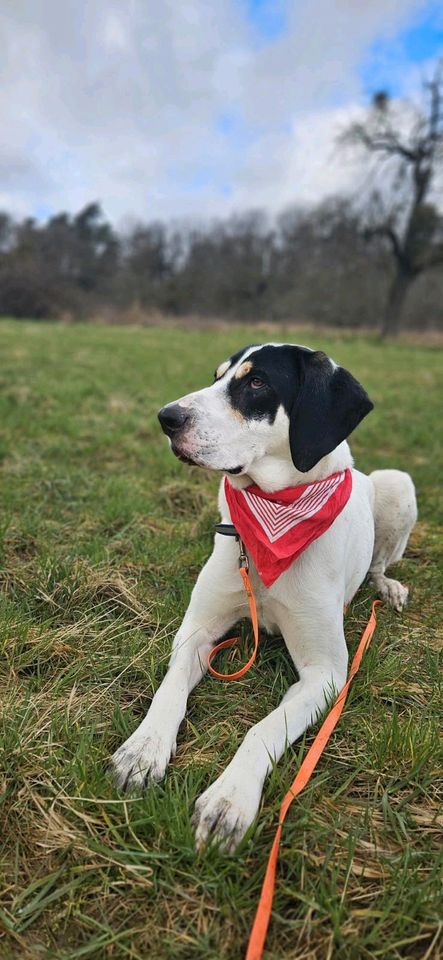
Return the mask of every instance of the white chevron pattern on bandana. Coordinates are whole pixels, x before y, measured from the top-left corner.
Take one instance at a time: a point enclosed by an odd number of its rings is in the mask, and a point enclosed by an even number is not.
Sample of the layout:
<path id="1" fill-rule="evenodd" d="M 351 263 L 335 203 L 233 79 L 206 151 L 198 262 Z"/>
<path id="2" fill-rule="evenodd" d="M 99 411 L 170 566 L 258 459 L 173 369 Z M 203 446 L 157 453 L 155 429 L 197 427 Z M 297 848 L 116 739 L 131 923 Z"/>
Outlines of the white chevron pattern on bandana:
<path id="1" fill-rule="evenodd" d="M 289 530 L 319 511 L 335 492 L 345 477 L 345 470 L 336 475 L 308 486 L 297 500 L 287 505 L 259 497 L 245 489 L 241 491 L 249 508 L 266 534 L 270 542 L 274 542 L 284 536 Z"/>

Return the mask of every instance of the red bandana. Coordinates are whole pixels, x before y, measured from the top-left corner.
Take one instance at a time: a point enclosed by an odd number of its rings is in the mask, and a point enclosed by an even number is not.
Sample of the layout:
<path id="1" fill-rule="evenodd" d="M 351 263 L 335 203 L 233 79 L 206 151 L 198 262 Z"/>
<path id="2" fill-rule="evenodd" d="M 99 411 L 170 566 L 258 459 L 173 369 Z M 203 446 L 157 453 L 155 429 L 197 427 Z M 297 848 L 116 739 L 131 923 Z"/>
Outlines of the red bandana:
<path id="1" fill-rule="evenodd" d="M 318 481 L 288 488 L 272 493 L 266 493 L 254 484 L 244 489 L 233 488 L 226 476 L 225 481 L 225 493 L 233 524 L 253 559 L 264 586 L 269 587 L 311 543 L 328 529 L 345 506 L 350 496 L 352 487 L 352 474 L 349 468 Z"/>

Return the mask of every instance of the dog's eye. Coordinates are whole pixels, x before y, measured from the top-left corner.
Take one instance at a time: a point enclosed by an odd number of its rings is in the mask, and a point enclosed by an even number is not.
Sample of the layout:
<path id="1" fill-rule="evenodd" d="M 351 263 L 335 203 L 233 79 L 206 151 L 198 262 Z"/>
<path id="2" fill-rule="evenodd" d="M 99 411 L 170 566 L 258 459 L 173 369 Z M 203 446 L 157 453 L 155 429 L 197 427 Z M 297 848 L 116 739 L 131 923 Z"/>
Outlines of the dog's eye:
<path id="1" fill-rule="evenodd" d="M 254 389 L 259 389 L 265 385 L 264 381 L 257 377 L 253 377 L 250 381 L 250 386 Z"/>

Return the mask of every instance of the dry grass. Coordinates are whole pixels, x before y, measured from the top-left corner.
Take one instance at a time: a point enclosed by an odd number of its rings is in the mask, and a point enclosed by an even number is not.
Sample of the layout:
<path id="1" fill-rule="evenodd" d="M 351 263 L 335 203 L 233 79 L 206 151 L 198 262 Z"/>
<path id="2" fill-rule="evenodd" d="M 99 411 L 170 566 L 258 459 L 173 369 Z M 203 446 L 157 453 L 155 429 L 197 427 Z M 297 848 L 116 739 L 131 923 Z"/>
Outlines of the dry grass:
<path id="1" fill-rule="evenodd" d="M 140 328 L 158 328 L 202 330 L 213 329 L 223 331 L 237 330 L 242 323 L 241 319 L 235 320 L 220 316 L 207 317 L 196 314 L 184 314 L 179 316 L 162 312 L 156 309 L 147 309 L 135 303 L 126 308 L 115 308 L 108 305 L 95 312 L 88 318 L 88 322 L 99 325 L 122 326 L 132 326 Z M 318 339 L 322 337 L 335 340 L 360 338 L 376 340 L 380 338 L 380 327 L 345 327 L 333 328 L 329 325 L 314 322 L 308 317 L 298 318 L 296 327 Z M 426 345 L 441 348 L 443 344 L 443 330 L 438 328 L 419 329 L 415 328 L 403 328 L 398 342 L 420 347 Z M 263 339 L 270 334 L 270 340 L 276 329 L 276 324 L 267 320 L 257 322 L 242 322 L 245 333 L 252 329 L 263 334 Z M 60 323 L 68 325 L 77 324 L 78 320 L 74 313 L 64 312 L 59 318 Z M 280 331 L 293 330 L 295 321 L 291 318 L 279 320 L 278 328 Z"/>

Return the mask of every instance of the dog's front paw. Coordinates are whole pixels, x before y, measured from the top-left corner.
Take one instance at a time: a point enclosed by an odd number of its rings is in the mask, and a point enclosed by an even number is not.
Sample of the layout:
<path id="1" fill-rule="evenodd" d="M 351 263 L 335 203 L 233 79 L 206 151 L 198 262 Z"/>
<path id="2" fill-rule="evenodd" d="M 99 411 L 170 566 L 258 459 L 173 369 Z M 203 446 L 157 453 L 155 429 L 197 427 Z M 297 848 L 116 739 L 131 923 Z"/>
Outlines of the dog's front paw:
<path id="1" fill-rule="evenodd" d="M 260 802 L 261 784 L 248 774 L 241 776 L 228 768 L 201 796 L 196 802 L 193 823 L 197 848 L 200 849 L 208 843 L 215 842 L 223 852 L 232 853 L 241 841 L 256 816 Z"/>
<path id="2" fill-rule="evenodd" d="M 119 788 L 126 790 L 140 790 L 150 783 L 158 782 L 164 778 L 167 766 L 171 755 L 175 749 L 175 745 L 164 739 L 157 733 L 136 731 L 128 739 L 112 756 L 110 770 L 115 782 Z"/>

